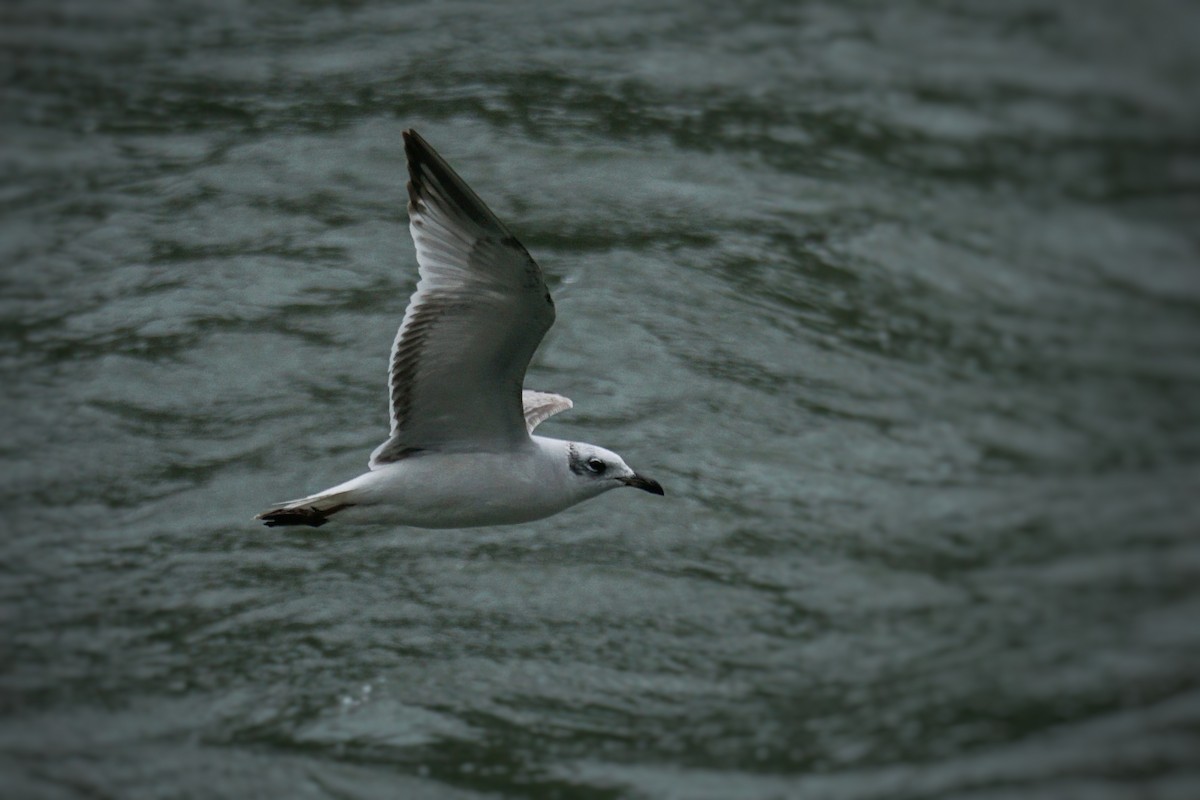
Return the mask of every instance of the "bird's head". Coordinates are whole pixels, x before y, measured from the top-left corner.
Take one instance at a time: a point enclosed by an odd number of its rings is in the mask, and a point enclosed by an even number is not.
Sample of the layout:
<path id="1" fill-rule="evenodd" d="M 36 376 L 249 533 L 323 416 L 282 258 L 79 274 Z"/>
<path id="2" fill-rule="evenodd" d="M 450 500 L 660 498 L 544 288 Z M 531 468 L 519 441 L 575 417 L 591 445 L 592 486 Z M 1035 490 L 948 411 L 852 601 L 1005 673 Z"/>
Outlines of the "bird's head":
<path id="1" fill-rule="evenodd" d="M 620 456 L 613 452 L 590 444 L 572 442 L 567 445 L 567 459 L 572 483 L 588 495 L 597 495 L 611 489 L 628 486 L 659 495 L 665 495 L 663 488 L 657 481 L 638 474 L 628 466 Z"/>

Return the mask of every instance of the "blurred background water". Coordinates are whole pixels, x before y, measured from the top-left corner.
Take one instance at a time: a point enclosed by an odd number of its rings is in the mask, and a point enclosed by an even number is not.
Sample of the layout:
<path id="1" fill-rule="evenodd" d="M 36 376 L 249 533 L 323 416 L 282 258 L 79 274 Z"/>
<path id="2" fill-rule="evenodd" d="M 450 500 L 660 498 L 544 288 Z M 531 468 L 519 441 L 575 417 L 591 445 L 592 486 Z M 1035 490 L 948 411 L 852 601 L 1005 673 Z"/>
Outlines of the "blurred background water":
<path id="1" fill-rule="evenodd" d="M 165 797 L 1192 798 L 1200 796 L 1200 63 L 1197 3 L 697 3 L 73 2 L 4 3 L 0 167 L 0 411 L 2 418 L 0 781 L 12 798 Z M 401 129 L 419 129 L 510 225 L 545 268 L 560 312 L 527 383 L 574 397 L 576 409 L 545 424 L 546 434 L 601 443 L 667 486 L 667 498 L 621 491 L 533 525 L 445 532 L 330 525 L 317 531 L 264 530 L 249 519 L 267 504 L 357 475 L 386 431 L 385 358 L 416 276 L 406 223 Z"/>

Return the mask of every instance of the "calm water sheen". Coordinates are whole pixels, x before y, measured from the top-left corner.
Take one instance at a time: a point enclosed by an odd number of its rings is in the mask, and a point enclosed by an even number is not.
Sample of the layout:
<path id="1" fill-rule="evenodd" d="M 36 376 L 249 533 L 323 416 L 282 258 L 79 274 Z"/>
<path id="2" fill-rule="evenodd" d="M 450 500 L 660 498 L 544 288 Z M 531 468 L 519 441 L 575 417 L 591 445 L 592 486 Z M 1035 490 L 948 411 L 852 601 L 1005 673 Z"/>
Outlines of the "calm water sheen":
<path id="1" fill-rule="evenodd" d="M 1200 798 L 1200 60 L 1196 3 L 912 3 L 566 3 L 30 2 L 4 3 L 0 153 L 0 412 L 4 420 L 0 490 L 0 779 L 5 797 L 572 798 Z M 249 519 L 266 505 L 354 476 L 386 432 L 384 361 L 416 274 L 406 223 L 401 128 L 419 129 L 517 232 L 548 273 L 560 312 L 528 382 L 575 398 L 576 409 L 545 424 L 547 434 L 605 444 L 668 487 L 668 498 L 621 491 L 534 525 L 444 532 L 332 525 L 315 532 L 263 529 Z"/>

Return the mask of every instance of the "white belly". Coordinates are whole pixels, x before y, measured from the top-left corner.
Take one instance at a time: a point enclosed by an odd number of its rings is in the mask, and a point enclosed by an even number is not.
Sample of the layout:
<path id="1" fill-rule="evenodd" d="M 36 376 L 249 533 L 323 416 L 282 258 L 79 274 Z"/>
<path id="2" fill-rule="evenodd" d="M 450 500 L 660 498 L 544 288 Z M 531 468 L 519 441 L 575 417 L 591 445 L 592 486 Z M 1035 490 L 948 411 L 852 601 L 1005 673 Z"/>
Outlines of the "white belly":
<path id="1" fill-rule="evenodd" d="M 505 455 L 480 453 L 417 455 L 364 474 L 328 492 L 347 491 L 346 501 L 351 505 L 332 517 L 333 521 L 360 522 L 384 522 L 424 528 L 450 528 L 519 523 L 539 519 L 556 513 L 585 498 L 570 491 L 561 475 L 561 467 L 548 462 L 539 450 L 532 448 L 527 452 Z"/>

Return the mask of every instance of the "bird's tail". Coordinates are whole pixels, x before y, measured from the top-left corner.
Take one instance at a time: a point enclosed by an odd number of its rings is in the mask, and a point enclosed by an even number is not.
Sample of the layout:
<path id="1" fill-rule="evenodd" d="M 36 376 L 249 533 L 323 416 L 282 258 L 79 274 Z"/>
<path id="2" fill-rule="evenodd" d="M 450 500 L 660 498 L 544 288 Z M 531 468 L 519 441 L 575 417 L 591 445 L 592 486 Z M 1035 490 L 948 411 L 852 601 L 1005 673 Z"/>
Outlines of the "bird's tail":
<path id="1" fill-rule="evenodd" d="M 334 492 L 314 495 L 280 504 L 275 508 L 256 515 L 255 519 L 262 520 L 267 527 L 302 525 L 313 527 L 319 527 L 325 524 L 333 514 L 354 505 L 346 501 L 348 492 Z"/>

